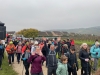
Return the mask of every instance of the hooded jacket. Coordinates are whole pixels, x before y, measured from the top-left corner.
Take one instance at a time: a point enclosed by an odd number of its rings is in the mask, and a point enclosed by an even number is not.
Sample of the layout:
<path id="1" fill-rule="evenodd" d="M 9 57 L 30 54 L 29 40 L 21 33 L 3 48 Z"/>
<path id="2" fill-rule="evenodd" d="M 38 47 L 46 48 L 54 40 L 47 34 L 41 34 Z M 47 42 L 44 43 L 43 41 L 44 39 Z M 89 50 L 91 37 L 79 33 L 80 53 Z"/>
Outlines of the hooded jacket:
<path id="1" fill-rule="evenodd" d="M 58 62 L 56 57 L 56 53 L 60 51 L 60 42 L 58 42 L 58 47 L 53 51 L 49 50 L 46 44 L 46 43 L 45 41 L 45 45 L 44 45 L 46 49 L 46 53 L 48 54 L 46 54 L 48 57 L 48 67 L 56 67 Z"/>
<path id="2" fill-rule="evenodd" d="M 68 71 L 67 64 L 64 64 L 60 62 L 58 62 L 58 67 L 56 71 L 56 74 L 59 75 L 68 75 Z"/>
<path id="3" fill-rule="evenodd" d="M 90 51 L 92 58 L 100 58 L 100 47 L 96 47 L 95 45 L 91 47 Z M 99 54 L 96 54 L 97 53 Z"/>

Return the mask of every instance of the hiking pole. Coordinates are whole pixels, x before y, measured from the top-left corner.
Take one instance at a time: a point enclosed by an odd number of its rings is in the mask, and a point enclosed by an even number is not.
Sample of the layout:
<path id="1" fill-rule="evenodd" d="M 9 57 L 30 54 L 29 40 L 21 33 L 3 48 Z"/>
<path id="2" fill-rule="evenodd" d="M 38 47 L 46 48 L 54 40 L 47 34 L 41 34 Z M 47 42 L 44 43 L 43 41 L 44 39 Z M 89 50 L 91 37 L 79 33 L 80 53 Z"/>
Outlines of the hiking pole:
<path id="1" fill-rule="evenodd" d="M 24 66 L 23 64 L 22 75 L 23 75 L 24 70 Z"/>
<path id="2" fill-rule="evenodd" d="M 87 75 L 89 74 L 88 71 L 88 61 L 87 64 Z"/>

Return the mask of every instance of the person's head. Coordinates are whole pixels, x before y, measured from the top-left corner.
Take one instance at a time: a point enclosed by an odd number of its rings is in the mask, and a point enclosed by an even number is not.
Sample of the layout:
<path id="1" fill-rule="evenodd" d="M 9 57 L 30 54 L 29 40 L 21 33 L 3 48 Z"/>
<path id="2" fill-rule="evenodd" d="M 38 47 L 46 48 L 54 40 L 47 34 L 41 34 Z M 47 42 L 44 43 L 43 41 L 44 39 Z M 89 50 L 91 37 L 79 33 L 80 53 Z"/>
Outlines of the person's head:
<path id="1" fill-rule="evenodd" d="M 68 42 L 71 40 L 67 39 L 67 43 Z"/>
<path id="2" fill-rule="evenodd" d="M 13 42 L 11 41 L 10 40 L 9 45 L 13 45 Z"/>
<path id="3" fill-rule="evenodd" d="M 83 43 L 80 48 L 82 48 L 86 50 L 88 47 L 87 43 Z"/>
<path id="4" fill-rule="evenodd" d="M 96 39 L 95 42 L 98 42 L 98 39 Z"/>
<path id="5" fill-rule="evenodd" d="M 55 46 L 53 45 L 51 45 L 50 48 L 50 50 L 54 51 L 55 50 Z"/>
<path id="6" fill-rule="evenodd" d="M 26 42 L 26 46 L 29 46 L 29 42 Z"/>
<path id="7" fill-rule="evenodd" d="M 36 47 L 37 47 L 39 43 L 37 42 L 39 41 L 35 41 L 34 44 Z"/>
<path id="8" fill-rule="evenodd" d="M 18 45 L 21 46 L 22 44 L 23 43 L 19 42 Z"/>
<path id="9" fill-rule="evenodd" d="M 40 47 L 37 47 L 35 51 L 36 54 L 39 54 L 41 51 Z"/>
<path id="10" fill-rule="evenodd" d="M 71 48 L 70 51 L 73 55 L 75 52 L 75 48 Z"/>
<path id="11" fill-rule="evenodd" d="M 100 46 L 100 43 L 99 42 L 95 42 L 95 46 L 98 47 Z"/>
<path id="12" fill-rule="evenodd" d="M 64 44 L 63 47 L 68 49 L 68 45 L 66 44 Z"/>
<path id="13" fill-rule="evenodd" d="M 63 64 L 67 64 L 68 60 L 68 58 L 64 55 L 62 55 L 60 59 Z"/>

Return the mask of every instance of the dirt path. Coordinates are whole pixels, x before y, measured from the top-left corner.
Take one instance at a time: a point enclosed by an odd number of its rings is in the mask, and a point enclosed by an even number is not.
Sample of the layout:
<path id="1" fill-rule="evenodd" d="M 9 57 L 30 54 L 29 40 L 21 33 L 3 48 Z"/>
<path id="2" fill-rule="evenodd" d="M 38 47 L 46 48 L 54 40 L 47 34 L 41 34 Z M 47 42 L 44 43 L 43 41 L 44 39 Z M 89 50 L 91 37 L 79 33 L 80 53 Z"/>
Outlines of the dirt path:
<path id="1" fill-rule="evenodd" d="M 25 69 L 23 70 L 23 63 L 22 61 L 19 65 L 16 61 L 17 61 L 15 56 L 15 61 L 13 65 L 13 69 L 19 74 L 17 75 L 26 75 L 25 74 Z M 47 75 L 47 69 L 44 64 L 43 69 L 43 71 L 44 75 Z M 80 73 L 80 69 L 78 72 L 78 75 L 82 75 Z M 23 72 L 23 74 L 22 74 L 22 70 Z"/>

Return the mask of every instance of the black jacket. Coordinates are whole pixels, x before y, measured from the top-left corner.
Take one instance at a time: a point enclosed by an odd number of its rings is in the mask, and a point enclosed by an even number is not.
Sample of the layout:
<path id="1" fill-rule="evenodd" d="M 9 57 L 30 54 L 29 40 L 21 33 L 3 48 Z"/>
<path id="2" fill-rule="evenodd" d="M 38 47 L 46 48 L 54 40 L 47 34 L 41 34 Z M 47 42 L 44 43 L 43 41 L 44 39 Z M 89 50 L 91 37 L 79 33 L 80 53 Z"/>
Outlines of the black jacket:
<path id="1" fill-rule="evenodd" d="M 46 41 L 44 46 L 46 49 L 46 53 L 48 54 L 46 54 L 48 58 L 48 67 L 56 67 L 57 65 L 56 53 L 60 51 L 60 42 L 58 42 L 58 47 L 53 51 L 49 50 L 46 44 Z"/>
<path id="2" fill-rule="evenodd" d="M 73 67 L 75 63 L 77 68 L 78 68 L 78 64 L 77 60 L 76 53 L 72 54 L 70 51 L 70 57 L 68 58 L 68 62 L 69 66 L 67 67 L 72 68 L 73 68 Z"/>
<path id="3" fill-rule="evenodd" d="M 81 49 L 79 53 L 79 58 L 81 61 L 81 66 L 84 67 L 88 67 L 86 66 L 90 63 L 88 62 L 86 62 L 85 59 L 90 59 L 89 56 L 89 54 L 86 50 L 82 49 Z"/>

